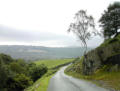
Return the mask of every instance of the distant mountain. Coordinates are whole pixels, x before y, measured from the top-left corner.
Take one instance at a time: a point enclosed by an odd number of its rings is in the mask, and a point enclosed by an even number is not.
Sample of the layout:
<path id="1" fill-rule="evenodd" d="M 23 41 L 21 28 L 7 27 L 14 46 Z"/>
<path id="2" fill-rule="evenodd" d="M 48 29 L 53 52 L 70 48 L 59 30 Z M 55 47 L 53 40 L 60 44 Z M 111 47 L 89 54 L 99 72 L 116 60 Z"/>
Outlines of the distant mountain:
<path id="1" fill-rule="evenodd" d="M 32 60 L 47 59 L 53 59 L 68 58 L 72 58 L 76 57 L 84 55 L 83 54 L 84 48 L 80 47 L 58 47 L 60 48 L 56 47 L 50 47 L 36 46 L 32 46 L 16 45 L 8 45 L 10 46 L 6 45 L 0 45 L 0 53 L 4 53 L 9 55 L 12 56 L 12 57 L 18 59 L 16 58 L 21 58 L 27 60 Z M 88 48 L 88 50 L 91 50 L 91 48 Z"/>

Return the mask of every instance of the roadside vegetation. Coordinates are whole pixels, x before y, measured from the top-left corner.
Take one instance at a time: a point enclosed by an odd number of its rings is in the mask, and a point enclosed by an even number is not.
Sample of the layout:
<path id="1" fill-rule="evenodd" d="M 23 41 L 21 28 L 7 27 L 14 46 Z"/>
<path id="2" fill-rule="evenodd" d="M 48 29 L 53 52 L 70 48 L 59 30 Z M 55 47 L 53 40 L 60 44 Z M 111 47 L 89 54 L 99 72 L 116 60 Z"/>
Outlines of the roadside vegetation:
<path id="1" fill-rule="evenodd" d="M 54 74 L 59 70 L 59 68 L 72 62 L 73 62 L 74 59 L 57 59 L 55 60 L 45 60 L 35 61 L 34 63 L 39 66 L 39 65 L 44 64 L 47 66 L 48 70 L 48 72 L 39 79 L 31 86 L 24 90 L 27 91 L 47 91 L 48 86 L 49 82 L 49 81 Z"/>
<path id="2" fill-rule="evenodd" d="M 64 66 L 64 65 L 69 63 L 72 62 L 73 59 L 69 59 L 53 60 L 45 60 L 33 62 L 26 62 L 22 59 L 14 59 L 8 55 L 4 54 L 0 54 L 0 83 L 3 83 L 0 86 L 0 91 L 22 91 L 27 88 L 29 87 L 30 88 L 30 91 L 36 91 L 34 90 L 40 91 L 38 90 L 42 91 L 46 91 L 48 84 L 49 80 L 58 69 L 62 66 Z M 29 89 L 27 90 L 28 91 L 29 91 Z"/>
<path id="3" fill-rule="evenodd" d="M 115 71 L 115 70 L 111 72 L 107 71 L 113 66 L 111 65 L 105 65 L 101 68 L 97 70 L 94 74 L 90 75 L 83 75 L 82 72 L 82 65 L 83 57 L 77 61 L 73 64 L 71 65 L 67 68 L 66 67 L 65 74 L 72 76 L 76 78 L 82 79 L 93 82 L 94 83 L 105 88 L 109 88 L 108 89 L 112 88 L 112 89 L 114 88 L 116 90 L 120 90 L 120 78 L 119 80 L 120 74 L 120 70 L 118 71 L 119 70 Z"/>
<path id="4" fill-rule="evenodd" d="M 38 66 L 34 63 L 28 63 L 26 62 L 22 59 L 14 59 L 11 57 L 5 54 L 0 54 L 0 83 L 3 83 L 0 86 L 0 91 L 22 91 L 29 86 L 33 84 L 36 80 L 44 75 L 48 70 L 48 68 L 43 64 L 42 64 Z"/>
<path id="5" fill-rule="evenodd" d="M 110 64 L 108 64 L 102 65 L 102 67 L 94 72 L 94 74 L 90 75 L 83 75 L 82 71 L 83 71 L 82 65 L 84 58 L 85 57 L 81 57 L 80 59 L 73 64 L 71 65 L 67 68 L 66 68 L 65 72 L 66 74 L 77 78 L 84 79 L 90 81 L 91 81 L 96 84 L 103 87 L 108 88 L 112 88 L 116 90 L 120 90 L 120 78 L 119 80 L 120 74 L 120 70 L 118 65 Z M 108 39 L 104 41 L 105 42 L 101 44 L 98 48 L 107 47 L 105 46 L 111 45 L 115 43 L 120 43 L 120 35 L 116 36 L 118 37 Z M 117 54 L 119 54 L 118 52 Z"/>
<path id="6" fill-rule="evenodd" d="M 88 80 L 93 82 L 97 84 L 106 88 L 113 89 L 112 91 L 116 91 L 120 90 L 120 78 L 119 80 L 120 74 L 120 20 L 120 2 L 114 2 L 114 3 L 109 5 L 107 9 L 107 10 L 104 11 L 99 21 L 100 23 L 100 27 L 102 28 L 100 36 L 101 34 L 104 38 L 104 42 L 98 47 L 84 54 L 84 57 L 80 57 L 82 58 L 80 59 L 73 64 L 68 67 L 65 71 L 65 73 L 74 77 L 75 77 Z M 78 28 L 77 31 L 79 31 L 79 30 Z M 81 31 L 82 31 L 82 29 L 80 30 Z M 79 34 L 78 32 L 77 34 Z"/>

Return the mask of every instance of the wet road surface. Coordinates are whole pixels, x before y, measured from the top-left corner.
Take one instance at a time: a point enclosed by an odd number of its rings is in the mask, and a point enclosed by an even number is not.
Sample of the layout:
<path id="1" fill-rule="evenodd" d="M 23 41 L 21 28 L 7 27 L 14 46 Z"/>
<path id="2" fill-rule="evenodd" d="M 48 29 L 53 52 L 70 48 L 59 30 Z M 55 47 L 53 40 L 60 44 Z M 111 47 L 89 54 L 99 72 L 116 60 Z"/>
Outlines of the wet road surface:
<path id="1" fill-rule="evenodd" d="M 49 84 L 48 89 L 47 91 L 110 91 L 103 88 L 97 86 L 89 82 L 82 80 L 74 78 L 70 76 L 65 75 L 64 72 L 64 71 L 66 67 L 64 67 L 60 69 L 51 79 Z"/>

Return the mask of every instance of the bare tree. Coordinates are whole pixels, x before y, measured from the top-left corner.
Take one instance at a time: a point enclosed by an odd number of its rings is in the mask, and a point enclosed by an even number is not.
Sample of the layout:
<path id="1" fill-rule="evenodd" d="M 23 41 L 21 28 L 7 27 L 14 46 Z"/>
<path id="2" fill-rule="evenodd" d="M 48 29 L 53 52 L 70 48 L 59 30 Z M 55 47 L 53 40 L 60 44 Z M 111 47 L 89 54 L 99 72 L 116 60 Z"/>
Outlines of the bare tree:
<path id="1" fill-rule="evenodd" d="M 95 29 L 95 25 L 94 20 L 92 16 L 88 16 L 86 13 L 86 11 L 82 10 L 78 11 L 75 15 L 74 19 L 75 21 L 74 22 L 70 24 L 68 31 L 68 32 L 72 32 L 71 31 L 76 35 L 77 35 L 77 36 L 81 41 L 81 42 L 85 48 L 84 54 L 86 54 L 87 48 L 87 40 L 89 40 L 94 33 L 96 36 L 97 32 L 96 34 L 97 31 Z M 96 31 L 93 31 L 94 30 Z"/>

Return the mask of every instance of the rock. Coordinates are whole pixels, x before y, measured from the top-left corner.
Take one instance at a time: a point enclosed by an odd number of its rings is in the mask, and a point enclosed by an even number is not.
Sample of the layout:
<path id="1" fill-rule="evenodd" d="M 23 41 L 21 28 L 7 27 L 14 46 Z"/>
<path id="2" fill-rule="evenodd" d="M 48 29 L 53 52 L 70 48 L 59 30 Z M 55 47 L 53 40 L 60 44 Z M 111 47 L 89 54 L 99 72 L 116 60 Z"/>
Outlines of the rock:
<path id="1" fill-rule="evenodd" d="M 100 68 L 104 65 L 108 64 L 112 64 L 113 66 L 111 69 L 111 71 L 117 71 L 120 66 L 120 44 L 119 42 L 115 42 L 117 43 L 114 43 L 104 47 L 99 47 L 89 52 L 84 56 L 83 67 L 83 74 L 85 75 L 89 75 L 93 74 L 96 70 Z"/>

